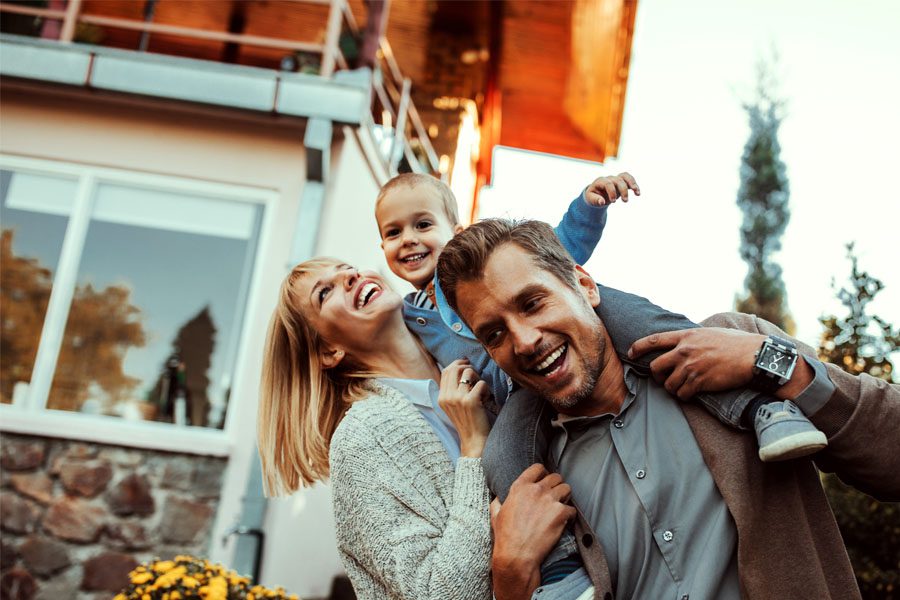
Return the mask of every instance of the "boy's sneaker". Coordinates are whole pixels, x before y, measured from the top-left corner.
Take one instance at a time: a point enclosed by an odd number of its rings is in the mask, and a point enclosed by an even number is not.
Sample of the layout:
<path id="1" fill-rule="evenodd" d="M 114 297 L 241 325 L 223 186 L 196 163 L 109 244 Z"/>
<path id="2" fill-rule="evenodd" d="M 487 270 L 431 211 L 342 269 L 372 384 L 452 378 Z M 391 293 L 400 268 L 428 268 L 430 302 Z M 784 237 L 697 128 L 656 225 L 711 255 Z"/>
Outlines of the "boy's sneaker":
<path id="1" fill-rule="evenodd" d="M 754 426 L 759 445 L 759 457 L 764 462 L 782 461 L 812 454 L 827 446 L 827 437 L 812 424 L 794 403 L 786 401 L 774 401 L 760 406 L 754 418 Z"/>

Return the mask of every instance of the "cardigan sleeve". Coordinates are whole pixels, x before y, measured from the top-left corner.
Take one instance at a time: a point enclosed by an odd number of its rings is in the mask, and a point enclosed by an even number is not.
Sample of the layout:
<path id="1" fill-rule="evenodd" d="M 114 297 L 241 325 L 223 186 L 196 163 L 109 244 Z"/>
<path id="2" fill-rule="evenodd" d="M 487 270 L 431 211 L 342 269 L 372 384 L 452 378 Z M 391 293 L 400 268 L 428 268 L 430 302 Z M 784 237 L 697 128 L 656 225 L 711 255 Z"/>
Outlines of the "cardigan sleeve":
<path id="1" fill-rule="evenodd" d="M 359 599 L 377 597 L 377 587 L 389 590 L 391 597 L 413 600 L 491 598 L 490 577 L 491 536 L 489 520 L 489 494 L 485 483 L 480 459 L 460 458 L 457 463 L 448 520 L 444 523 L 429 506 L 440 502 L 433 481 L 411 481 L 376 442 L 376 438 L 363 422 L 348 414 L 332 441 L 331 452 L 331 476 L 338 546 Z"/>

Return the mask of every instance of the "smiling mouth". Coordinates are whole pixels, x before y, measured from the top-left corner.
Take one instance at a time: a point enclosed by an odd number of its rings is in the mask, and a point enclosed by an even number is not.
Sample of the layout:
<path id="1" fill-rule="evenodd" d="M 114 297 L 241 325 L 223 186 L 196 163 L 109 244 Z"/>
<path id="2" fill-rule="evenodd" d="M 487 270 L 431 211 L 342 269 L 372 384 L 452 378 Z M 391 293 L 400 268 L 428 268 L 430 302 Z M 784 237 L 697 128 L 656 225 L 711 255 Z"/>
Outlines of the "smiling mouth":
<path id="1" fill-rule="evenodd" d="M 528 369 L 529 372 L 544 377 L 548 377 L 556 373 L 562 366 L 566 357 L 568 348 L 568 344 L 564 343 L 549 354 L 540 362 L 533 367 Z"/>
<path id="2" fill-rule="evenodd" d="M 422 262 L 431 252 L 424 252 L 407 256 L 400 259 L 400 262 L 404 263 L 408 265 L 416 265 Z"/>
<path id="3" fill-rule="evenodd" d="M 382 288 L 373 282 L 367 282 L 362 287 L 357 297 L 356 304 L 356 309 L 361 309 L 367 305 L 378 293 L 382 291 Z"/>

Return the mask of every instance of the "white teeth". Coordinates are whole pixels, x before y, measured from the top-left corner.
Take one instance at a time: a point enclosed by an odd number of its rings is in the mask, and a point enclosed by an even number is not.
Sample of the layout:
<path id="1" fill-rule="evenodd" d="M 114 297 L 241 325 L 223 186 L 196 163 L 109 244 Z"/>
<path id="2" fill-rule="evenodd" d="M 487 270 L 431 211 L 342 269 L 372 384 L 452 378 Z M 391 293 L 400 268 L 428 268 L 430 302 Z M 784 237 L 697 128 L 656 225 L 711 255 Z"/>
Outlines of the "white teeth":
<path id="1" fill-rule="evenodd" d="M 369 297 L 373 292 L 381 289 L 376 283 L 369 282 L 364 285 L 357 298 L 356 307 L 358 309 L 360 309 L 367 304 L 367 301 Z"/>
<path id="2" fill-rule="evenodd" d="M 539 364 L 535 368 L 538 372 L 547 368 L 556 360 L 561 356 L 564 351 L 566 347 L 565 345 L 561 346 L 547 357 Z"/>
<path id="3" fill-rule="evenodd" d="M 422 259 L 428 254 L 426 253 L 419 253 L 421 254 L 417 254 L 405 257 L 401 260 L 404 262 L 414 262 Z"/>

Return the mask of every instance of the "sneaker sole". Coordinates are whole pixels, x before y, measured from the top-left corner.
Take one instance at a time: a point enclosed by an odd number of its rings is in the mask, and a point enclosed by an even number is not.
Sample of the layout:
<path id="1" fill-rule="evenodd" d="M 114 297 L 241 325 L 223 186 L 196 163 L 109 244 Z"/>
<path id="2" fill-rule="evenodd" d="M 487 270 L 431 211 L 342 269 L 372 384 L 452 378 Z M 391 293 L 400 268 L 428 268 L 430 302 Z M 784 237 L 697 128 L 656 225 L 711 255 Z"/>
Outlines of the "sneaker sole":
<path id="1" fill-rule="evenodd" d="M 592 585 L 574 600 L 593 600 L 594 596 L 595 587 Z"/>
<path id="2" fill-rule="evenodd" d="M 827 447 L 827 437 L 820 431 L 809 431 L 792 435 L 769 444 L 759 449 L 759 458 L 764 462 L 777 462 L 807 456 Z"/>

